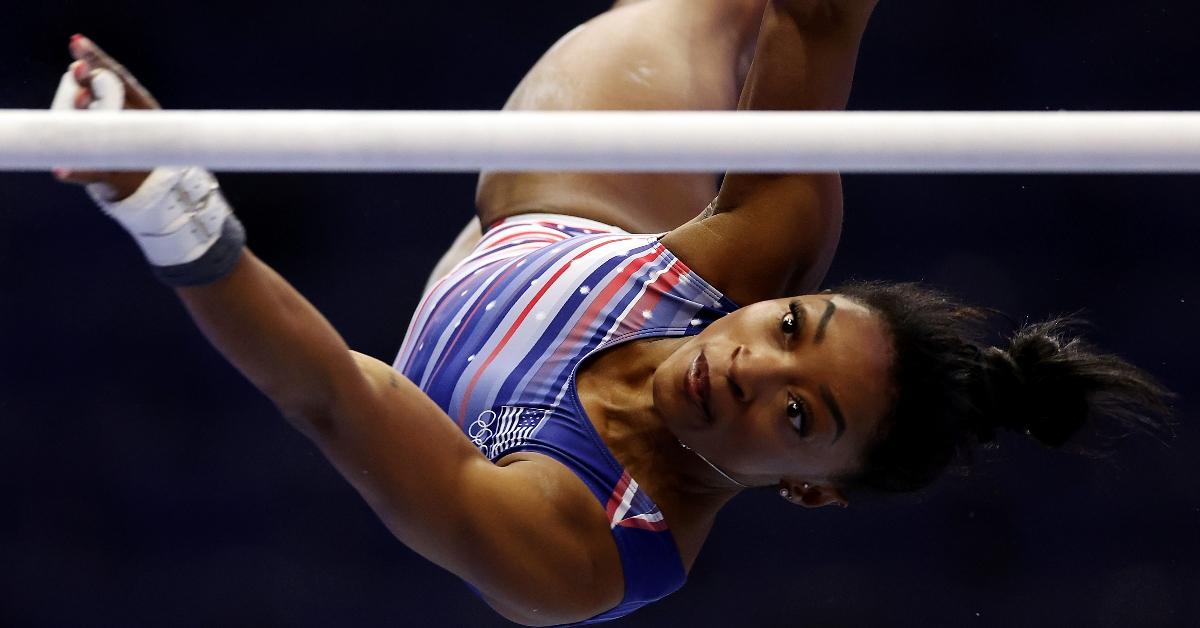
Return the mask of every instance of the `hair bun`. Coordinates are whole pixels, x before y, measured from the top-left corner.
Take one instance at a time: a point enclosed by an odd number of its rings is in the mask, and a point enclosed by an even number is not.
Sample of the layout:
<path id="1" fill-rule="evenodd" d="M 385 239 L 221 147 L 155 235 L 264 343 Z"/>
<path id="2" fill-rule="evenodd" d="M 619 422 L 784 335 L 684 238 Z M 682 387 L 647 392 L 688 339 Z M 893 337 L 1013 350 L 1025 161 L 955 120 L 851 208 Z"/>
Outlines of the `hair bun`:
<path id="1" fill-rule="evenodd" d="M 1069 333 L 1078 321 L 1060 318 L 1020 328 L 1000 347 L 989 346 L 990 321 L 1000 317 L 998 312 L 967 306 L 941 292 L 912 283 L 856 282 L 838 287 L 835 291 L 868 307 L 880 316 L 893 342 L 892 382 L 895 395 L 878 437 L 863 450 L 861 468 L 843 481 L 851 487 L 890 492 L 917 490 L 928 485 L 956 459 L 969 465 L 976 443 L 994 441 L 1000 428 L 1025 433 L 1052 447 L 1064 445 L 1079 453 L 1099 456 L 1112 441 L 1138 431 L 1167 437 L 1173 424 L 1168 403 L 1172 396 L 1149 375 L 1114 355 L 1100 353 Z M 1068 443 L 1078 430 L 1082 438 Z"/>
<path id="2" fill-rule="evenodd" d="M 990 347 L 983 350 L 980 380 L 983 389 L 976 405 L 980 413 L 977 432 L 981 442 L 993 441 L 998 428 L 1029 434 L 1046 445 L 1056 447 L 1065 443 L 1087 420 L 1089 378 L 1081 370 L 1079 357 L 1091 357 L 1076 351 L 1078 340 L 1065 341 L 1061 335 L 1069 325 L 1068 321 L 1061 319 L 1045 323 L 1025 326 L 1017 331 L 1011 339 L 1008 348 Z"/>

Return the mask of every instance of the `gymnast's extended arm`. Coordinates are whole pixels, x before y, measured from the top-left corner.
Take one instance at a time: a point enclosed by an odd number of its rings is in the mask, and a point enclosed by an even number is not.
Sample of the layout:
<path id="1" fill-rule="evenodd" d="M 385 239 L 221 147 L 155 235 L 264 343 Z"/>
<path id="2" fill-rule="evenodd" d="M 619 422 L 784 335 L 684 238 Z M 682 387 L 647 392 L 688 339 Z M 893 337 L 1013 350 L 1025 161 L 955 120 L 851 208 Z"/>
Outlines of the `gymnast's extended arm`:
<path id="1" fill-rule="evenodd" d="M 207 338 L 274 403 L 296 428 L 308 436 L 366 500 L 399 540 L 429 559 L 479 587 L 497 610 L 523 624 L 554 624 L 583 619 L 607 609 L 603 600 L 587 600 L 596 565 L 590 559 L 592 539 L 607 540 L 589 525 L 579 529 L 571 523 L 595 504 L 562 500 L 555 489 L 559 479 L 546 474 L 543 465 L 517 463 L 498 468 L 478 452 L 440 408 L 407 379 L 382 362 L 351 351 L 321 314 L 282 278 L 247 250 L 235 270 L 215 284 L 178 289 L 178 294 Z"/>
<path id="2" fill-rule="evenodd" d="M 663 242 L 694 269 L 736 301 L 744 303 L 815 291 L 828 269 L 840 236 L 842 217 L 841 179 L 837 173 L 730 173 L 726 175 L 718 196 L 700 218 L 668 235 Z M 752 64 L 741 93 L 739 110 L 841 110 L 847 105 L 861 38 L 878 0 L 772 0 L 767 3 Z M 737 258 L 738 264 L 726 263 Z"/>
<path id="3" fill-rule="evenodd" d="M 606 521 L 592 497 L 582 485 L 575 491 L 556 467 L 523 460 L 501 467 L 488 461 L 431 399 L 387 364 L 352 351 L 324 317 L 287 282 L 242 245 L 242 231 L 211 176 L 200 169 L 157 169 L 151 176 L 59 171 L 61 180 L 106 186 L 89 188 L 104 208 L 135 235 L 159 277 L 174 289 L 208 340 L 277 406 L 290 423 L 311 439 L 347 480 L 358 490 L 397 538 L 417 552 L 473 584 L 500 614 L 528 625 L 549 625 L 582 620 L 612 608 L 621 598 L 620 571 L 596 556 L 597 551 L 615 553 Z M 157 105 L 127 72 L 85 38 L 72 41 L 78 92 L 70 95 L 73 107 L 86 108 L 101 97 L 103 79 L 120 78 L 127 94 L 125 104 L 149 109 Z"/>

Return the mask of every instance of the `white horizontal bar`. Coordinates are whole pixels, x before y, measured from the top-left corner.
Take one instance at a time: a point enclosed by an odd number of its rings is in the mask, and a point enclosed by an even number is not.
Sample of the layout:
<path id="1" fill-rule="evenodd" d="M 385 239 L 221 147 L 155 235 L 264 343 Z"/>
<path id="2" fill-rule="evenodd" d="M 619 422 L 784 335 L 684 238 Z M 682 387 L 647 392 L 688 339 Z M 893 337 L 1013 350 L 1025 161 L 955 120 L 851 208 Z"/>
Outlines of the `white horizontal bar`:
<path id="1" fill-rule="evenodd" d="M 0 170 L 44 170 L 54 167 L 137 169 L 160 165 L 201 165 L 224 171 L 472 171 L 482 170 L 695 171 L 991 172 L 1200 172 L 1200 112 L 938 112 L 410 112 L 326 111 L 181 111 L 63 112 L 0 110 Z"/>

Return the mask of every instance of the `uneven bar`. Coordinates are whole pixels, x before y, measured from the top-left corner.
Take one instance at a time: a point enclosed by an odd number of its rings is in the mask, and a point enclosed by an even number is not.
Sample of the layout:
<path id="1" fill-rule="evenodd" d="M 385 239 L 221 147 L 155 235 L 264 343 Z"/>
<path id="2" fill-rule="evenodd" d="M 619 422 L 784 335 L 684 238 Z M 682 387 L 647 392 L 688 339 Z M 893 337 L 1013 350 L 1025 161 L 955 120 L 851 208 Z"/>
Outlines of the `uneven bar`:
<path id="1" fill-rule="evenodd" d="M 181 111 L 59 112 L 0 109 L 0 171 L 45 171 L 54 166 L 99 169 L 142 169 L 160 165 L 202 165 L 218 171 L 357 171 L 466 172 L 484 170 L 599 171 L 838 171 L 850 173 L 1169 173 L 1200 172 L 1200 112 L 519 112 L 381 111 Z"/>

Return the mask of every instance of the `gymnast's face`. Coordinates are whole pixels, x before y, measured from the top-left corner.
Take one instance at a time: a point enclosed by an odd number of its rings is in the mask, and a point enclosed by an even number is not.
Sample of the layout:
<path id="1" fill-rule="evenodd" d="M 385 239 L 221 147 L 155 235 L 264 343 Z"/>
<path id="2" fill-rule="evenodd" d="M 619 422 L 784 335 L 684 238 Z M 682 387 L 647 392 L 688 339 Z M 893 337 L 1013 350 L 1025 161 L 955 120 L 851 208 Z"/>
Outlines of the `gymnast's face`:
<path id="1" fill-rule="evenodd" d="M 840 295 L 824 294 L 759 302 L 716 321 L 674 352 L 655 374 L 655 404 L 676 437 L 742 482 L 761 485 L 783 481 L 788 487 L 810 483 L 817 492 L 793 500 L 814 506 L 841 500 L 832 479 L 856 471 L 864 447 L 869 444 L 892 401 L 891 380 L 892 343 L 876 313 Z"/>

